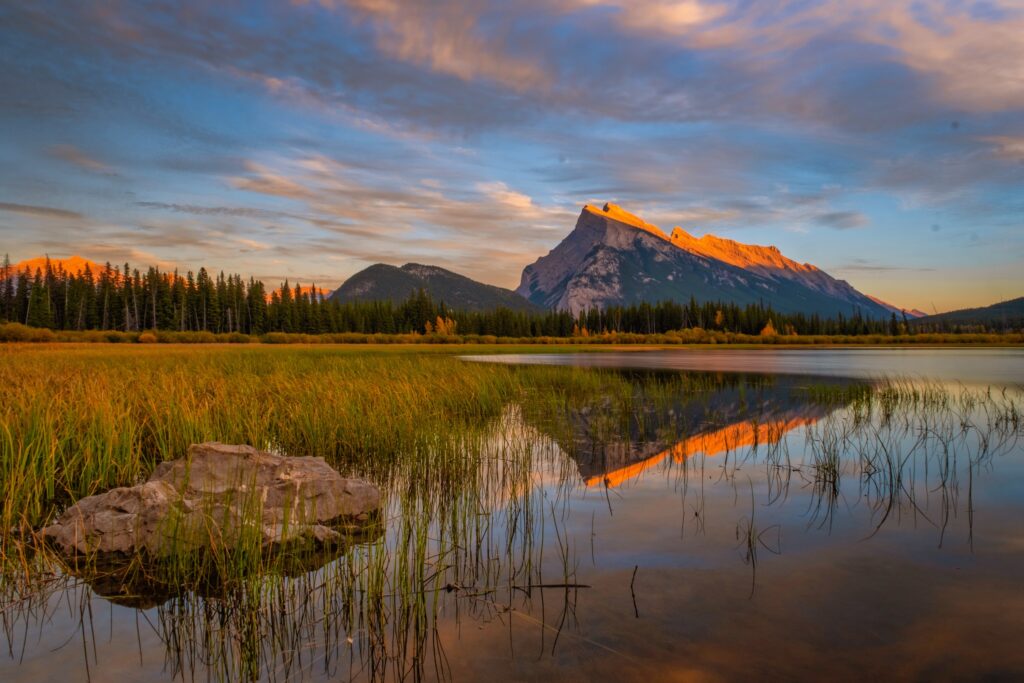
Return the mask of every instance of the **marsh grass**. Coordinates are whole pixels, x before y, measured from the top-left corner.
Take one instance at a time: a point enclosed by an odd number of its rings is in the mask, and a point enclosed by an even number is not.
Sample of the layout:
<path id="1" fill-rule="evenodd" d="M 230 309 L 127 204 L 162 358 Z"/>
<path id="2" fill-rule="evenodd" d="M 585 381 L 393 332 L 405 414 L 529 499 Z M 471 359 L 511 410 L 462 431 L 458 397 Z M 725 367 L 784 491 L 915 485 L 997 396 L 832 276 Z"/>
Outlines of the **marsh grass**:
<path id="1" fill-rule="evenodd" d="M 532 538 L 535 520 L 548 514 L 547 502 L 532 494 L 533 441 L 519 433 L 507 407 L 524 385 L 515 368 L 464 363 L 445 355 L 355 354 L 316 349 L 178 349 L 164 354 L 144 349 L 77 349 L 69 354 L 14 352 L 0 368 L 0 379 L 9 389 L 0 408 L 0 476 L 5 482 L 2 512 L 2 620 L 12 643 L 15 618 L 45 617 L 48 601 L 82 582 L 120 602 L 142 607 L 157 603 L 171 671 L 192 676 L 202 669 L 218 681 L 254 678 L 271 666 L 292 667 L 293 640 L 318 632 L 317 643 L 336 642 L 334 657 L 355 656 L 372 677 L 404 677 L 406 666 L 445 668 L 443 653 L 429 648 L 431 625 L 447 592 L 466 596 L 460 609 L 501 613 L 543 584 Z M 196 536 L 213 529 L 179 529 L 168 519 L 169 546 L 160 558 L 135 558 L 112 569 L 95 557 L 59 558 L 32 536 L 77 498 L 144 479 L 160 461 L 183 456 L 189 444 L 206 440 L 245 443 L 294 455 L 321 455 L 342 472 L 366 477 L 382 486 L 387 534 L 359 536 L 334 556 L 325 558 L 297 551 L 267 553 L 255 528 L 241 523 L 229 542 L 196 543 Z"/>
<path id="2" fill-rule="evenodd" d="M 497 417 L 514 392 L 513 371 L 502 367 L 464 366 L 451 357 L 361 356 L 317 350 L 242 349 L 164 350 L 72 349 L 64 353 L 1 352 L 0 381 L 5 388 L 0 408 L 0 477 L 5 482 L 0 520 L 3 529 L 36 528 L 69 502 L 117 486 L 138 483 L 161 461 L 183 457 L 189 444 L 210 440 L 249 444 L 294 455 L 320 455 L 339 468 L 386 480 L 399 470 L 412 474 L 428 467 L 440 476 L 458 477 L 467 465 L 448 448 L 437 448 L 447 435 Z"/>

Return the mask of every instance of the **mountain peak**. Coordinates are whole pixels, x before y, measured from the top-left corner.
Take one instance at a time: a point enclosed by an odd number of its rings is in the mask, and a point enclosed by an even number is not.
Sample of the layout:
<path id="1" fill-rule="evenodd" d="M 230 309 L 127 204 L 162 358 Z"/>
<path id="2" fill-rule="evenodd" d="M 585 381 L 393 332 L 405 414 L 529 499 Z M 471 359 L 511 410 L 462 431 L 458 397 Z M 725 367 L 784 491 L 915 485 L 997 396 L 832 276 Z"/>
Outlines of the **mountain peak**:
<path id="1" fill-rule="evenodd" d="M 731 301 L 738 304 L 759 303 L 773 306 L 776 310 L 820 313 L 824 315 L 851 314 L 856 311 L 869 316 L 882 316 L 886 310 L 843 281 L 835 279 L 811 264 L 797 262 L 784 256 L 777 247 L 746 244 L 712 235 L 697 237 L 677 226 L 669 236 L 660 228 L 610 202 L 600 207 L 585 205 L 574 230 L 547 255 L 525 269 L 517 292 L 538 305 L 577 312 L 588 308 L 642 301 L 695 298 L 706 301 Z M 658 239 L 641 238 L 633 229 L 640 230 Z"/>
<path id="2" fill-rule="evenodd" d="M 645 221 L 641 218 L 625 210 L 621 207 L 612 203 L 606 203 L 600 209 L 592 205 L 585 205 L 583 210 L 597 216 L 646 231 L 667 240 L 668 236 L 658 227 Z"/>

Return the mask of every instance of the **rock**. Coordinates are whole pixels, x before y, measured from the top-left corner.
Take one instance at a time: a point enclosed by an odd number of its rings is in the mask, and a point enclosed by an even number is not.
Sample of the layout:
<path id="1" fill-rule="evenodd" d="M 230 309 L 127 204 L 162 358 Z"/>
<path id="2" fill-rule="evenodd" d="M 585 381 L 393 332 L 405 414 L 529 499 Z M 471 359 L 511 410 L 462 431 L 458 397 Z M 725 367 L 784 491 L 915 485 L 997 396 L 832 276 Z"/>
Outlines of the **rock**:
<path id="1" fill-rule="evenodd" d="M 84 498 L 63 513 L 54 524 L 43 529 L 42 536 L 66 554 L 131 554 L 142 550 L 157 556 L 177 550 L 201 547 L 220 548 L 259 542 L 264 548 L 295 542 L 307 542 L 319 546 L 339 544 L 344 538 L 336 527 L 358 527 L 364 524 L 380 510 L 379 489 L 365 480 L 344 478 L 320 457 L 289 457 L 256 450 L 251 447 L 210 442 L 191 446 L 187 458 L 160 464 L 146 483 Z"/>

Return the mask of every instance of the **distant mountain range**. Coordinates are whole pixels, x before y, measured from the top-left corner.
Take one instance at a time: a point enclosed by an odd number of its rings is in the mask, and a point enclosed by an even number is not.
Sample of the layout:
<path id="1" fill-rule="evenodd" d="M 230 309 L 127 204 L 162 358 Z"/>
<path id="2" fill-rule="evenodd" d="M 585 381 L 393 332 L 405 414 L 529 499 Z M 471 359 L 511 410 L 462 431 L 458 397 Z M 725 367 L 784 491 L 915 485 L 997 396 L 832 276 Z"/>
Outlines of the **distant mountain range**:
<path id="1" fill-rule="evenodd" d="M 903 309 L 888 303 L 871 295 L 867 295 L 869 299 L 880 305 L 893 313 L 898 315 L 905 314 L 908 318 L 913 319 L 924 317 L 928 315 L 927 313 L 918 309 Z"/>
<path id="2" fill-rule="evenodd" d="M 525 268 L 517 293 L 539 306 L 576 312 L 593 307 L 670 300 L 724 301 L 744 305 L 762 302 L 781 312 L 849 316 L 856 312 L 872 318 L 890 317 L 892 310 L 887 304 L 879 303 L 810 264 L 800 264 L 782 255 L 776 247 L 749 245 L 709 235 L 697 238 L 677 227 L 671 235 L 610 203 L 601 208 L 584 206 L 573 231 L 547 255 Z"/>
<path id="3" fill-rule="evenodd" d="M 989 327 L 1017 328 L 1024 327 L 1024 297 L 1004 301 L 985 307 L 962 309 L 940 314 L 923 317 L 915 321 L 915 324 L 926 326 L 949 324 L 950 325 L 983 325 Z"/>
<path id="4" fill-rule="evenodd" d="M 442 301 L 454 309 L 473 311 L 491 310 L 500 307 L 521 311 L 539 311 L 538 307 L 510 290 L 478 282 L 448 270 L 434 266 L 411 263 L 399 267 L 383 264 L 375 264 L 353 275 L 331 295 L 331 299 L 342 302 L 383 300 L 402 301 L 422 288 L 436 301 Z"/>
<path id="5" fill-rule="evenodd" d="M 486 284 L 436 266 L 410 263 L 400 267 L 377 263 L 353 275 L 329 297 L 336 301 L 404 300 L 422 288 L 436 301 L 442 301 L 454 309 L 480 311 L 503 307 L 518 311 L 567 310 L 576 313 L 589 308 L 671 300 L 723 301 L 742 305 L 762 303 L 784 313 L 819 314 L 826 317 L 859 314 L 873 318 L 887 318 L 894 313 L 914 318 L 925 316 L 920 311 L 902 309 L 867 295 L 813 265 L 788 259 L 776 247 L 752 245 L 710 235 L 695 237 L 677 226 L 670 234 L 615 205 L 606 203 L 601 209 L 587 204 L 581 211 L 574 229 L 549 253 L 524 269 L 519 287 L 514 291 Z M 82 271 L 87 264 L 95 276 L 105 267 L 77 256 L 50 260 L 51 264 L 73 273 Z M 45 256 L 14 264 L 14 273 L 45 267 Z M 979 315 L 988 308 L 944 314 L 950 316 Z"/>

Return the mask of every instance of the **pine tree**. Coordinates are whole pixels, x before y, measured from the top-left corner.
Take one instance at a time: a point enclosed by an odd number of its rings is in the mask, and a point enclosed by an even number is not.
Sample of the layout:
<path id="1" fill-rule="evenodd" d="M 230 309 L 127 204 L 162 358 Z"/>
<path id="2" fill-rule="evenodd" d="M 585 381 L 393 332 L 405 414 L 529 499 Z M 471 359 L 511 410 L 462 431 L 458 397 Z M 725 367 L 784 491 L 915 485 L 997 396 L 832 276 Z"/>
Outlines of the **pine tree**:
<path id="1" fill-rule="evenodd" d="M 52 329 L 55 325 L 50 299 L 41 273 L 38 269 L 31 285 L 28 304 L 28 309 L 26 313 L 26 325 Z"/>
<path id="2" fill-rule="evenodd" d="M 14 284 L 15 274 L 10 261 L 9 255 L 5 254 L 0 271 L 0 319 L 10 321 L 16 319 L 14 308 L 15 300 L 15 288 Z"/>

